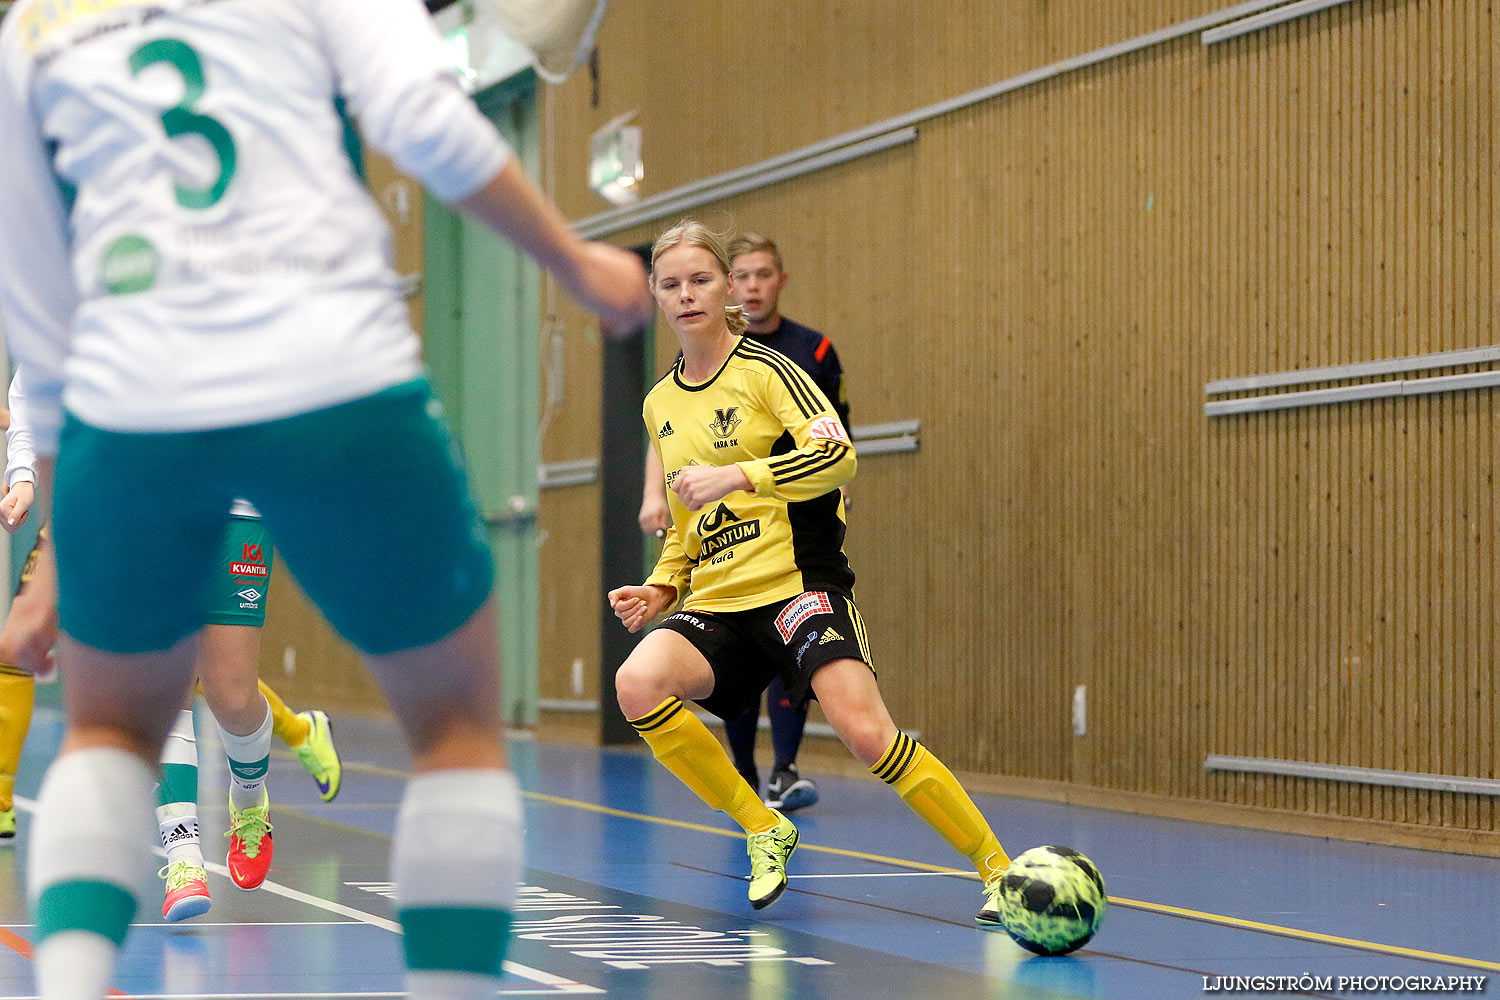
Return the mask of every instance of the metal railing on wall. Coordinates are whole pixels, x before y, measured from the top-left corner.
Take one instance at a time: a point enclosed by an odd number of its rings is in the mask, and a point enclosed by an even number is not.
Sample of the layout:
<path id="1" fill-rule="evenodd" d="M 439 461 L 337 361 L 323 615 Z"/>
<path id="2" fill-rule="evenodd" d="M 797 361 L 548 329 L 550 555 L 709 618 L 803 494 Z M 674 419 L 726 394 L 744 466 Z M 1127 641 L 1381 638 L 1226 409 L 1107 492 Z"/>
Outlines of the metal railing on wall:
<path id="1" fill-rule="evenodd" d="M 596 458 L 584 459 L 541 464 L 538 468 L 538 489 L 550 489 L 595 483 L 599 477 L 600 461 Z"/>
<path id="2" fill-rule="evenodd" d="M 751 165 L 701 179 L 641 200 L 635 204 L 597 214 L 575 223 L 579 234 L 592 240 L 641 224 L 672 216 L 696 207 L 916 141 L 918 134 L 914 127 L 894 129 L 852 142 L 833 144 L 819 143 Z"/>
<path id="3" fill-rule="evenodd" d="M 904 420 L 877 424 L 856 426 L 849 432 L 859 456 L 916 451 L 920 449 L 921 437 L 920 421 Z M 591 458 L 542 464 L 538 468 L 538 488 L 544 490 L 590 484 L 598 482 L 600 463 L 598 458 Z"/>
<path id="4" fill-rule="evenodd" d="M 920 449 L 921 439 L 920 422 L 916 420 L 905 420 L 871 425 L 856 426 L 850 430 L 850 438 L 855 442 L 857 455 L 863 457 L 879 454 L 916 451 Z"/>
<path id="5" fill-rule="evenodd" d="M 1204 764 L 1204 771 L 1275 775 L 1378 786 L 1431 790 L 1500 797 L 1500 780 L 1328 764 L 1278 759 L 1216 755 L 1207 755 Z"/>
<path id="6" fill-rule="evenodd" d="M 1264 12 L 1237 20 L 1221 26 L 1204 31 L 1201 36 L 1203 45 L 1211 45 L 1244 35 L 1346 3 L 1352 0 L 1298 0 Z"/>
<path id="7" fill-rule="evenodd" d="M 1360 380 L 1351 384 L 1211 400 L 1204 403 L 1205 415 L 1213 417 L 1330 404 L 1396 396 L 1411 396 L 1500 386 L 1500 369 L 1418 377 L 1383 378 L 1389 375 L 1500 362 L 1500 345 L 1490 346 L 1216 380 L 1205 384 L 1205 395 L 1214 396 L 1319 383 Z"/>

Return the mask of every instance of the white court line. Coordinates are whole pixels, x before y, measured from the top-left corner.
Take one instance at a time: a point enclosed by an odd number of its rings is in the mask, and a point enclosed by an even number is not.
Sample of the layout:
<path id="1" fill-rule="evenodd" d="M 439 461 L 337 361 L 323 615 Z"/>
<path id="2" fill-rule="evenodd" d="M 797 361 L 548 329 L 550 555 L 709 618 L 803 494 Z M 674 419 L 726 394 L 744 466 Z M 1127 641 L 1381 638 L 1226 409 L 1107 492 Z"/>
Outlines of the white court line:
<path id="1" fill-rule="evenodd" d="M 337 902 L 308 894 L 268 880 L 260 888 L 283 897 L 350 918 L 354 922 L 363 923 L 402 935 L 399 923 Z M 504 972 L 554 989 L 526 992 L 503 989 L 496 995 L 605 994 L 604 990 L 507 960 L 502 965 Z M 202 996 L 202 1000 L 211 1000 L 215 997 L 244 997 L 248 1000 L 276 1000 L 280 998 L 317 997 L 335 998 L 350 997 L 401 997 L 402 993 L 255 994 L 235 993 Z M 35 814 L 35 801 L 14 795 L 14 804 L 30 813 Z M 206 868 L 228 878 L 227 866 L 207 861 Z M 138 995 L 141 1000 L 178 1000 L 178 995 Z M 0 1000 L 39 1000 L 34 997 L 0 997 Z M 194 995 L 183 994 L 180 1000 L 190 1000 Z M 158 846 L 155 852 L 165 857 L 165 851 Z"/>
<path id="2" fill-rule="evenodd" d="M 319 921 L 224 921 L 220 922 L 193 920 L 189 926 L 194 928 L 213 927 L 251 927 L 255 926 L 278 927 L 309 926 L 354 926 L 361 922 L 352 920 L 338 921 L 333 920 Z M 171 926 L 161 921 L 131 923 L 130 928 L 149 927 L 161 928 Z M 0 928 L 11 929 L 30 929 L 36 925 L 27 923 L 25 924 L 0 924 Z"/>
<path id="3" fill-rule="evenodd" d="M 284 927 L 307 926 L 357 926 L 361 922 L 352 920 L 300 921 L 206 921 L 193 919 L 190 924 L 179 925 L 194 928 L 219 927 Z M 131 923 L 132 928 L 146 927 L 155 928 L 164 928 L 173 926 L 161 921 Z"/>
<path id="4" fill-rule="evenodd" d="M 111 1000 L 339 1000 L 363 998 L 397 998 L 403 1000 L 408 996 L 403 992 L 386 992 L 252 993 L 240 992 L 216 994 L 195 993 L 151 994 L 115 994 Z M 503 989 L 496 992 L 498 996 L 551 996 L 560 993 L 576 993 L 581 991 L 575 990 Z M 39 995 L 31 994 L 0 996 L 0 1000 L 44 1000 Z M 585 992 L 600 993 L 604 991 L 585 986 Z"/>
<path id="5" fill-rule="evenodd" d="M 295 998 L 338 1000 L 345 998 L 380 998 L 405 997 L 404 993 L 380 992 L 336 992 L 309 994 L 305 993 L 236 993 L 230 994 L 133 994 L 115 995 L 113 1000 L 227 1000 L 243 998 L 247 1000 L 291 1000 Z M 28 994 L 0 996 L 0 1000 L 42 1000 L 39 996 Z"/>
<path id="6" fill-rule="evenodd" d="M 303 892 L 280 884 L 268 879 L 262 883 L 260 889 L 299 902 L 350 918 L 354 922 L 367 924 L 399 934 L 403 933 L 399 923 L 352 907 Z M 227 866 L 206 860 L 205 868 L 227 878 L 229 873 Z"/>
<path id="7" fill-rule="evenodd" d="M 972 879 L 967 873 L 932 872 L 871 872 L 869 873 L 809 874 L 787 875 L 788 879 L 888 878 L 934 877 Z"/>

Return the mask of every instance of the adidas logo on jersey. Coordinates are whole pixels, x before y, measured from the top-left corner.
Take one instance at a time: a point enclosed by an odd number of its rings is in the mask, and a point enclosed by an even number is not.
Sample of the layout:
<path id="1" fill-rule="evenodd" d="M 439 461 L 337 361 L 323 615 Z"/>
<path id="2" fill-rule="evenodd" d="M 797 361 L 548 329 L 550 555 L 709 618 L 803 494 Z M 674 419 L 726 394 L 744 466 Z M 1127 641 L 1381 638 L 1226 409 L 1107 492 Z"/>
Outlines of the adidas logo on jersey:
<path id="1" fill-rule="evenodd" d="M 658 440 L 674 434 L 674 430 L 671 426 L 670 421 L 666 421 L 660 429 L 658 435 Z"/>
<path id="2" fill-rule="evenodd" d="M 841 641 L 845 638 L 832 627 L 826 629 L 823 635 L 819 640 L 818 644 L 823 645 L 833 641 Z"/>

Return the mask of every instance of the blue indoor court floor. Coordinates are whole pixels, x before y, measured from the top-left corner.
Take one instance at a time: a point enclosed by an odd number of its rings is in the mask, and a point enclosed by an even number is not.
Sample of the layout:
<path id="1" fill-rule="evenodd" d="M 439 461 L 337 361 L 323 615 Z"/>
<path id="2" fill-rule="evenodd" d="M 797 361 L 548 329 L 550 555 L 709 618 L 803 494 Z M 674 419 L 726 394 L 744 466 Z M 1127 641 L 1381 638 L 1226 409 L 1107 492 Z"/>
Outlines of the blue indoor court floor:
<path id="1" fill-rule="evenodd" d="M 710 812 L 641 748 L 614 750 L 515 738 L 511 758 L 527 795 L 527 863 L 502 995 L 836 1000 L 1204 997 L 1258 984 L 1256 995 L 1346 997 L 1438 995 L 1500 991 L 1500 860 L 1364 845 L 1143 817 L 1001 796 L 974 796 L 1012 854 L 1041 843 L 1068 844 L 1093 857 L 1104 873 L 1112 901 L 1103 928 L 1085 950 L 1065 958 L 1033 958 L 1003 935 L 976 930 L 971 918 L 981 903 L 978 880 L 958 871 L 963 862 L 876 780 L 818 776 L 823 801 L 795 816 L 802 833 L 788 891 L 774 907 L 756 914 L 745 899 L 745 840 L 726 817 Z M 255 893 L 236 890 L 220 864 L 209 877 L 215 905 L 207 915 L 174 926 L 161 923 L 159 894 L 144 903 L 119 966 L 114 995 L 156 998 L 372 998 L 401 996 L 400 941 L 389 890 L 386 858 L 407 762 L 391 722 L 343 716 L 334 729 L 347 768 L 340 798 L 325 805 L 289 753 L 274 754 L 271 782 L 276 861 L 267 884 Z M 35 997 L 28 954 L 32 933 L 21 897 L 31 799 L 60 729 L 55 712 L 39 709 L 18 783 L 21 837 L 0 854 L 0 1000 Z M 216 745 L 204 741 L 204 852 L 222 860 L 225 773 Z"/>

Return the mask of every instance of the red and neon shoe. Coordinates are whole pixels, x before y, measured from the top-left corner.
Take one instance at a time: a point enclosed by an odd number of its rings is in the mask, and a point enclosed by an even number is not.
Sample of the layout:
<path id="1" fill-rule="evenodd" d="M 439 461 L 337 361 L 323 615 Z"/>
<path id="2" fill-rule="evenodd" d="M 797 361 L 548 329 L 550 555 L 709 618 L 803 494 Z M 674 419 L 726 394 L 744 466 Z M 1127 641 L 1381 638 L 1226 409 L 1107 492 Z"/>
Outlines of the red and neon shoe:
<path id="1" fill-rule="evenodd" d="M 186 861 L 180 861 L 161 868 L 158 874 L 166 883 L 162 915 L 167 922 L 177 922 L 206 913 L 211 908 L 211 900 L 206 884 L 206 873 L 204 868 Z"/>
<path id="2" fill-rule="evenodd" d="M 230 829 L 225 835 L 231 839 L 226 862 L 233 882 L 241 889 L 250 890 L 258 888 L 264 881 L 271 866 L 273 853 L 272 827 L 268 820 L 269 806 L 268 794 L 263 791 L 262 804 L 239 811 L 230 802 Z"/>

